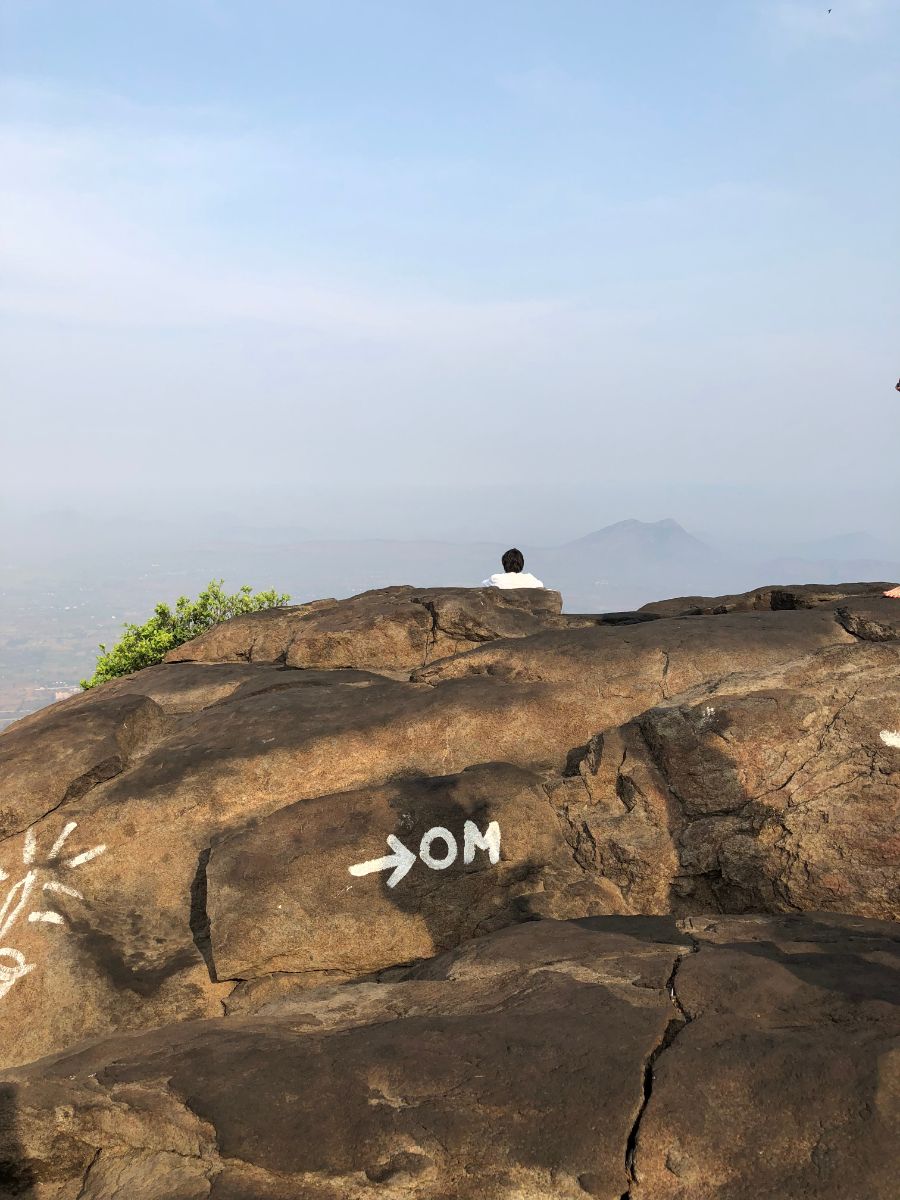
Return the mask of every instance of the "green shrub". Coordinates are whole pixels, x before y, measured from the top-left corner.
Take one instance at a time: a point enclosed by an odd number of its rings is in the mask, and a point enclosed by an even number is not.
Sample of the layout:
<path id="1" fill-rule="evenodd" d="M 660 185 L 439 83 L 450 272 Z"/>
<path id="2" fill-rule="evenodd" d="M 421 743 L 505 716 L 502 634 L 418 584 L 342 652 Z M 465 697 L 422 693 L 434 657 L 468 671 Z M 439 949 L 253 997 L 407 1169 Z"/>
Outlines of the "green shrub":
<path id="1" fill-rule="evenodd" d="M 110 651 L 102 643 L 94 674 L 90 679 L 81 681 L 81 687 L 85 690 L 109 680 L 161 662 L 168 651 L 233 616 L 288 604 L 290 595 L 276 593 L 274 589 L 253 593 L 250 585 L 243 585 L 237 593 L 228 596 L 222 588 L 223 580 L 210 582 L 194 602 L 184 595 L 176 601 L 174 608 L 164 603 L 157 604 L 152 617 L 142 625 L 126 624 L 124 634 Z"/>

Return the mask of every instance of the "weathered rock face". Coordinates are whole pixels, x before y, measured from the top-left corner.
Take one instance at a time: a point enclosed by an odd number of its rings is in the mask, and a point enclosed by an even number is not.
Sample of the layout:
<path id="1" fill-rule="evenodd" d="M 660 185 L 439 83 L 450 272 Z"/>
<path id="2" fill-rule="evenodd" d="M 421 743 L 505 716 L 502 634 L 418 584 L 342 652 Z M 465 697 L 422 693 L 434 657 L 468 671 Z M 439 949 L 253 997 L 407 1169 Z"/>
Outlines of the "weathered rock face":
<path id="1" fill-rule="evenodd" d="M 474 766 L 458 775 L 404 780 L 384 787 L 301 801 L 213 841 L 207 876 L 216 970 L 220 978 L 241 979 L 238 998 L 249 990 L 266 995 L 302 977 L 310 982 L 350 978 L 430 955 L 488 931 L 548 910 L 581 914 L 629 911 L 617 892 L 596 873 L 585 873 L 565 840 L 567 830 L 550 804 L 539 775 L 505 764 Z M 401 851 L 395 869 L 351 876 L 347 831 L 362 865 L 391 852 L 387 841 L 395 835 L 410 854 Z"/>
<path id="2" fill-rule="evenodd" d="M 544 589 L 450 588 L 416 589 L 408 585 L 373 590 L 340 602 L 332 600 L 288 608 L 266 610 L 233 619 L 169 653 L 165 661 L 282 663 L 294 667 L 344 668 L 353 667 L 406 672 L 425 663 L 498 638 L 514 638 L 582 620 L 561 617 L 562 598 L 559 592 Z"/>
<path id="3" fill-rule="evenodd" d="M 900 606 L 894 598 L 876 597 L 863 597 L 838 604 L 835 611 L 838 621 L 853 635 L 863 640 L 874 641 L 900 641 Z"/>
<path id="4" fill-rule="evenodd" d="M 899 713 L 900 643 L 829 648 L 778 668 L 734 675 L 667 700 L 594 740 L 580 762 L 578 780 L 561 779 L 552 792 L 575 833 L 578 858 L 618 887 L 628 911 L 843 911 L 888 918 L 900 912 L 900 753 L 883 739 L 885 715 Z"/>
<path id="5" fill-rule="evenodd" d="M 836 619 L 832 609 L 802 611 L 733 613 L 713 620 L 675 619 L 615 628 L 600 626 L 543 633 L 520 641 L 501 640 L 436 662 L 412 672 L 412 680 L 431 684 L 476 676 L 486 676 L 510 682 L 537 681 L 570 691 L 601 696 L 607 724 L 703 683 L 734 673 L 779 665 L 829 645 L 852 644 L 857 640 Z"/>
<path id="6" fill-rule="evenodd" d="M 348 983 L 461 946 L 493 945 L 496 930 L 541 918 L 829 911 L 896 919 L 900 770 L 900 603 L 838 587 L 816 606 L 645 620 L 561 616 L 553 595 L 488 589 L 401 589 L 238 619 L 182 649 L 182 657 L 35 713 L 0 736 L 0 1064 L 22 1064 L 93 1038 L 199 1019 L 198 1047 L 219 1030 L 298 989 Z M 96 1197 L 112 1195 L 116 1176 L 100 1173 Z M 215 1195 L 244 1195 L 219 1172 Z M 456 1195 L 451 1181 L 421 1195 Z M 169 1145 L 171 1171 L 188 1169 Z M 366 996 L 355 984 L 334 995 Z"/>
<path id="7" fill-rule="evenodd" d="M 799 585 L 773 585 L 755 589 L 750 592 L 713 597 L 694 596 L 680 597 L 648 603 L 639 612 L 666 617 L 679 616 L 714 615 L 732 612 L 759 611 L 780 611 L 813 608 L 823 605 L 833 606 L 842 600 L 859 597 L 881 597 L 884 591 L 894 585 L 888 583 L 853 583 L 828 585 L 811 584 Z"/>
<path id="8" fill-rule="evenodd" d="M 6 1192 L 45 1200 L 99 1200 L 116 1195 L 169 1200 L 359 1200 L 369 1196 L 503 1200 L 531 1197 L 673 1200 L 757 1200 L 761 1196 L 891 1199 L 896 1195 L 898 1112 L 898 946 L 895 927 L 843 917 L 689 919 L 629 917 L 530 923 L 495 933 L 383 981 L 295 993 L 255 1011 L 110 1040 L 7 1074 L 0 1095 L 0 1170 Z"/>
<path id="9" fill-rule="evenodd" d="M 77 800 L 105 780 L 121 773 L 144 749 L 165 736 L 168 726 L 164 712 L 151 698 L 131 693 L 108 697 L 98 695 L 92 705 L 54 706 L 13 726 L 0 743 L 0 776 L 3 780 L 3 794 L 0 803 L 0 840 L 23 832 L 47 812 Z"/>

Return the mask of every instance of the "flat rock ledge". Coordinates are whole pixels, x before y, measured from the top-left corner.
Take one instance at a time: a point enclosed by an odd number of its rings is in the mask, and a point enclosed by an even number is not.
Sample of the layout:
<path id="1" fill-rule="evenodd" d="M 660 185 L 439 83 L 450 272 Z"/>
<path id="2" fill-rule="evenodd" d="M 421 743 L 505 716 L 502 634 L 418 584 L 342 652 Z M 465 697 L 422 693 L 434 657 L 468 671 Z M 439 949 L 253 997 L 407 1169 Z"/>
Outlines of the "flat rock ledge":
<path id="1" fill-rule="evenodd" d="M 382 979 L 285 995 L 251 1012 L 107 1039 L 7 1074 L 0 1090 L 0 1178 L 5 1196 L 82 1200 L 127 1196 L 173 1200 L 353 1200 L 364 1197 L 512 1200 L 519 1197 L 757 1200 L 762 1196 L 889 1200 L 896 1196 L 900 1078 L 897 1053 L 900 929 L 896 924 L 823 916 L 690 918 L 604 917 L 517 925 Z"/>

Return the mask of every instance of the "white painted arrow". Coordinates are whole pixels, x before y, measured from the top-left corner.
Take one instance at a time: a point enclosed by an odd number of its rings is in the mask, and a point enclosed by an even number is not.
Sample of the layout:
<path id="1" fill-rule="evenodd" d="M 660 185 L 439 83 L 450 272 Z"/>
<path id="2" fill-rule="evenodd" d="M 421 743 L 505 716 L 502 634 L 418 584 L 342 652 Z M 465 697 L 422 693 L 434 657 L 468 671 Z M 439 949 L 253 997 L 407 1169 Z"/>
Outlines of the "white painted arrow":
<path id="1" fill-rule="evenodd" d="M 412 852 L 394 835 L 390 835 L 386 838 L 388 846 L 395 852 L 391 855 L 353 865 L 348 868 L 350 874 L 357 877 L 394 868 L 386 882 L 388 887 L 392 888 L 404 878 L 415 862 L 416 855 Z"/>

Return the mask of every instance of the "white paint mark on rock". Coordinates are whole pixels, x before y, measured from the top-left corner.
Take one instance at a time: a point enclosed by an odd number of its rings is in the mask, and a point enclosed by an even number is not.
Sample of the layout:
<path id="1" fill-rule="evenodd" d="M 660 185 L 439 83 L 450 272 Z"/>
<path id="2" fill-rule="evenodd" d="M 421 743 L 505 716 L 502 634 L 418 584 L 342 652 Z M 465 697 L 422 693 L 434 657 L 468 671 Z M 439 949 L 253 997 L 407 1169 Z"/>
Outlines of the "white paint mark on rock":
<path id="1" fill-rule="evenodd" d="M 51 880 L 43 884 L 43 890 L 60 894 L 65 894 L 78 899 L 83 899 L 83 895 L 78 890 L 60 882 L 55 880 Z"/>
<path id="2" fill-rule="evenodd" d="M 106 844 L 100 844 L 87 851 L 83 852 L 69 860 L 65 861 L 64 865 L 71 869 L 76 868 L 93 859 L 103 854 L 106 850 Z"/>
<path id="3" fill-rule="evenodd" d="M 352 865 L 348 869 L 349 873 L 358 877 L 391 869 L 391 874 L 387 880 L 387 886 L 392 888 L 408 874 L 417 856 L 394 835 L 388 835 L 387 842 L 394 854 Z M 421 839 L 418 858 L 431 870 L 445 870 L 457 860 L 459 853 L 458 841 L 452 832 L 445 827 L 435 826 L 428 830 Z M 495 821 L 490 823 L 482 835 L 474 821 L 465 821 L 463 833 L 463 862 L 468 865 L 474 861 L 476 849 L 487 851 L 491 865 L 500 861 L 500 825 Z M 432 847 L 435 841 L 443 842 L 445 853 L 439 857 L 432 853 Z"/>
<path id="4" fill-rule="evenodd" d="M 483 835 L 479 831 L 477 826 L 472 820 L 466 820 L 464 828 L 464 845 L 463 860 L 465 864 L 471 864 L 474 860 L 476 849 L 487 850 L 490 863 L 494 865 L 499 862 L 500 854 L 500 841 L 501 837 L 499 824 L 495 821 L 490 822 Z"/>
<path id="5" fill-rule="evenodd" d="M 353 876 L 363 876 L 393 868 L 391 874 L 387 880 L 387 886 L 393 888 L 409 872 L 415 861 L 415 855 L 397 838 L 393 835 L 388 835 L 387 844 L 394 852 L 393 854 L 350 866 L 348 870 Z"/>
<path id="6" fill-rule="evenodd" d="M 77 826 L 77 822 L 68 822 L 52 845 L 48 858 L 35 865 L 37 846 L 34 828 L 26 829 L 22 851 L 22 861 L 26 873 L 10 887 L 0 907 L 0 942 L 7 935 L 28 907 L 33 892 L 37 886 L 40 875 L 53 870 L 55 862 L 66 840 Z M 1 946 L 0 951 L 0 1000 L 4 997 L 15 983 L 34 969 L 35 963 L 27 963 L 22 953 L 13 947 Z M 44 925 L 65 925 L 61 914 L 49 909 L 37 909 L 28 912 L 27 923 Z M 83 900 L 82 893 L 52 878 L 40 883 L 40 891 L 66 895 Z M 107 846 L 101 845 L 77 855 L 64 864 L 69 868 L 76 868 L 104 853 Z M 0 882 L 9 879 L 9 873 L 0 868 Z"/>
<path id="7" fill-rule="evenodd" d="M 900 732 L 885 730 L 880 731 L 880 738 L 884 744 L 891 747 L 900 749 Z"/>
<path id="8" fill-rule="evenodd" d="M 0 999 L 2 999 L 17 981 L 34 969 L 35 964 L 26 963 L 24 956 L 19 951 L 12 948 L 5 947 L 0 949 Z M 5 963 L 4 959 L 11 961 L 12 965 Z"/>
<path id="9" fill-rule="evenodd" d="M 420 845 L 419 856 L 424 864 L 434 870 L 442 870 L 447 868 L 455 862 L 458 855 L 458 847 L 454 835 L 447 829 L 443 827 L 433 827 L 423 835 Z M 446 854 L 440 858 L 435 858 L 431 852 L 431 846 L 435 840 L 443 841 L 446 847 Z"/>
<path id="10" fill-rule="evenodd" d="M 66 841 L 71 834 L 77 827 L 77 822 L 71 821 L 66 824 L 51 848 L 48 858 L 49 861 L 55 861 L 58 857 Z"/>

